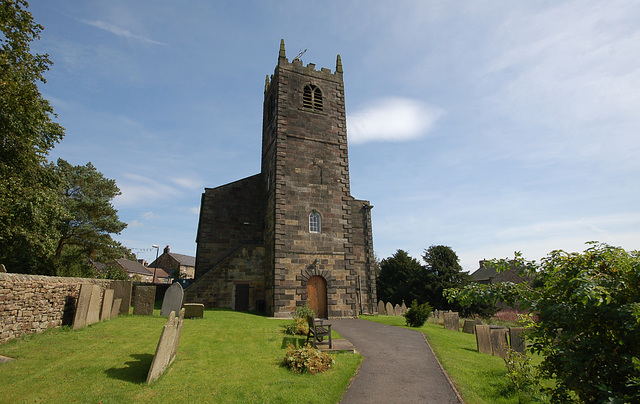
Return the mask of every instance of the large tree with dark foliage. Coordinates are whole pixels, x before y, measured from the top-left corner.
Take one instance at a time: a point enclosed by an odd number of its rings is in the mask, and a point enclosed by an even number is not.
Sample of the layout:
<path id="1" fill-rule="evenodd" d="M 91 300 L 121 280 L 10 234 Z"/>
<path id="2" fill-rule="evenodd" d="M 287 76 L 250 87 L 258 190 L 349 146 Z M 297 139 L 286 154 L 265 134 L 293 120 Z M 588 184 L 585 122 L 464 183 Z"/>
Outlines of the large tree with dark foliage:
<path id="1" fill-rule="evenodd" d="M 459 263 L 459 259 L 457 255 L 451 247 L 442 245 L 433 245 L 424 251 L 423 258 L 425 263 L 424 272 L 424 294 L 431 306 L 440 309 L 457 309 L 460 307 L 455 304 L 449 303 L 443 295 L 445 289 L 456 287 L 461 287 L 469 283 L 470 279 L 470 275 L 463 270 Z"/>
<path id="2" fill-rule="evenodd" d="M 0 261 L 10 272 L 93 276 L 92 269 L 87 265 L 90 258 L 122 256 L 121 246 L 112 240 L 109 234 L 121 231 L 126 225 L 118 220 L 117 213 L 111 204 L 111 199 L 120 193 L 114 181 L 104 178 L 90 163 L 85 166 L 73 166 L 61 159 L 56 166 L 47 160 L 48 153 L 64 137 L 64 128 L 52 121 L 55 117 L 52 106 L 40 93 L 38 85 L 45 82 L 44 74 L 52 63 L 47 55 L 31 53 L 30 43 L 39 38 L 43 27 L 35 23 L 25 0 L 0 0 Z"/>
<path id="3" fill-rule="evenodd" d="M 53 109 L 47 100 L 43 98 L 38 88 L 38 83 L 45 83 L 44 74 L 51 64 L 47 54 L 31 54 L 30 43 L 39 38 L 42 26 L 34 22 L 31 14 L 26 10 L 28 3 L 22 0 L 0 1 L 0 114 L 0 259 L 11 271 L 22 272 L 48 271 L 49 263 L 42 259 L 53 250 L 59 237 L 57 231 L 52 224 L 61 212 L 58 194 L 59 179 L 46 158 L 47 154 L 64 135 L 64 128 L 52 121 Z"/>
<path id="4" fill-rule="evenodd" d="M 377 293 L 380 300 L 394 304 L 401 304 L 403 300 L 408 304 L 416 299 L 424 303 L 424 298 L 420 294 L 420 280 L 423 272 L 423 268 L 415 258 L 410 257 L 406 251 L 399 249 L 393 256 L 383 259 L 380 263 L 380 270 L 377 281 Z"/>

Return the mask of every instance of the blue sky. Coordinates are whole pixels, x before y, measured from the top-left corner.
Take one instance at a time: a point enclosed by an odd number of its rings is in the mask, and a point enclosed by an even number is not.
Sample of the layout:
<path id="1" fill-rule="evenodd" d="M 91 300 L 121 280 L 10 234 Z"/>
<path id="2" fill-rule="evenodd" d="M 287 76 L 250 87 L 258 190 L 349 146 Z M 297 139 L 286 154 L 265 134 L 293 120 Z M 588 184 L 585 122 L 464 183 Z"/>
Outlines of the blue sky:
<path id="1" fill-rule="evenodd" d="M 30 10 L 45 29 L 33 49 L 49 53 L 54 63 L 41 90 L 51 102 L 67 135 L 49 156 L 78 164 L 93 163 L 106 177 L 115 179 L 123 194 L 114 201 L 121 218 L 130 225 L 116 238 L 144 259 L 155 259 L 151 244 L 170 245 L 173 252 L 194 255 L 200 197 L 204 187 L 214 187 L 255 174 L 260 170 L 262 107 L 265 76 L 274 72 L 281 37 L 285 39 L 289 60 L 306 48 L 302 61 L 335 70 L 336 55 L 340 53 L 344 68 L 352 195 L 372 201 L 374 248 L 381 259 L 402 248 L 418 258 L 429 245 L 451 245 L 465 270 L 474 271 L 482 258 L 511 257 L 515 250 L 536 261 L 555 248 L 581 252 L 590 239 L 637 250 L 640 239 L 640 1 L 323 1 L 97 1 L 32 0 Z"/>

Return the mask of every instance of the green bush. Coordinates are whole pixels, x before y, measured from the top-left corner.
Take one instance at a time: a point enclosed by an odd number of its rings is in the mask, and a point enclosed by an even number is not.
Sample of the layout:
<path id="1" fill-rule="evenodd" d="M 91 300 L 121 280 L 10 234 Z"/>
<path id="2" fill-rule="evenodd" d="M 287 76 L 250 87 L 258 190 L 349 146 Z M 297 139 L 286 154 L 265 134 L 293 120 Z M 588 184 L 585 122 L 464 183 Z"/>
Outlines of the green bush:
<path id="1" fill-rule="evenodd" d="M 531 363 L 531 358 L 525 354 L 517 352 L 509 348 L 506 356 L 504 359 L 507 370 L 506 378 L 508 379 L 507 388 L 508 392 L 518 394 L 518 403 L 529 402 L 535 400 L 540 402 L 541 396 L 541 386 L 539 377 L 535 367 Z"/>
<path id="2" fill-rule="evenodd" d="M 421 327 L 426 322 L 430 315 L 432 311 L 432 307 L 428 303 L 418 304 L 417 300 L 414 300 L 411 305 L 408 311 L 403 315 L 405 318 L 406 324 L 411 327 Z"/>
<path id="3" fill-rule="evenodd" d="M 293 335 L 306 335 L 308 332 L 307 315 L 315 316 L 314 312 L 309 305 L 307 301 L 303 306 L 299 306 L 292 314 L 293 322 L 285 326 L 285 333 Z"/>
<path id="4" fill-rule="evenodd" d="M 313 348 L 310 344 L 306 344 L 303 348 L 296 349 L 293 345 L 289 345 L 287 352 L 283 360 L 282 365 L 290 369 L 295 373 L 303 374 L 304 373 L 314 374 L 323 372 L 329 369 L 334 362 L 333 357 L 317 349 Z"/>

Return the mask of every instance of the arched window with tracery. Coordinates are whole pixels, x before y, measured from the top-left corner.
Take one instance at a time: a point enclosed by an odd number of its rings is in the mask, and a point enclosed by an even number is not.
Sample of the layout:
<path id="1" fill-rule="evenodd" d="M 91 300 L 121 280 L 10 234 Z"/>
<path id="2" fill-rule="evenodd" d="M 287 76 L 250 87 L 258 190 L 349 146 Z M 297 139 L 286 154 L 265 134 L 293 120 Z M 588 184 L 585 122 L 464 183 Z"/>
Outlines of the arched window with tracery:
<path id="1" fill-rule="evenodd" d="M 309 216 L 309 232 L 312 233 L 321 233 L 321 217 L 319 213 L 317 212 L 312 212 Z"/>
<path id="2" fill-rule="evenodd" d="M 309 84 L 304 87 L 303 98 L 303 107 L 307 109 L 311 109 L 315 111 L 323 111 L 323 99 L 322 92 L 319 87 Z"/>

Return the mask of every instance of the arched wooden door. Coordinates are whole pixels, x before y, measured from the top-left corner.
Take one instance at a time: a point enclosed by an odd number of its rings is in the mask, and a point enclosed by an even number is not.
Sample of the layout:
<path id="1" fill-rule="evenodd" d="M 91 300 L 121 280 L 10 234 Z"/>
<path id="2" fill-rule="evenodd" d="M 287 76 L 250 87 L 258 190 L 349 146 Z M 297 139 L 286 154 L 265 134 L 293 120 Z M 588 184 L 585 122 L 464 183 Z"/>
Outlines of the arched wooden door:
<path id="1" fill-rule="evenodd" d="M 325 279 L 320 276 L 317 275 L 310 277 L 307 283 L 307 295 L 310 306 L 316 314 L 316 318 L 328 318 L 327 303 L 327 288 Z"/>

